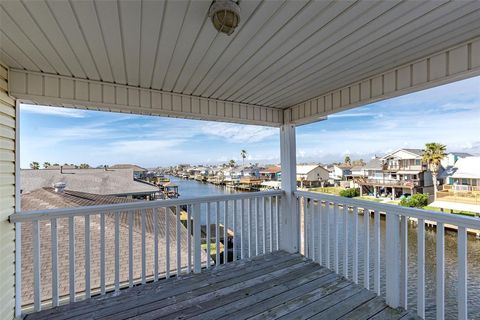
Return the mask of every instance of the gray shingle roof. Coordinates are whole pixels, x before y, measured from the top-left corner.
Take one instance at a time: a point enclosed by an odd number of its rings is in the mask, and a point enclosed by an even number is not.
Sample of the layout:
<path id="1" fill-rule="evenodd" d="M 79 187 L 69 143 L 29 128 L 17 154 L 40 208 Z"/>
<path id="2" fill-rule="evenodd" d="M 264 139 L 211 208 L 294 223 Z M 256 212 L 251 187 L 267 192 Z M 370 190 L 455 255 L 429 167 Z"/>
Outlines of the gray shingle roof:
<path id="1" fill-rule="evenodd" d="M 51 188 L 42 188 L 22 195 L 22 211 L 36 210 L 132 202 L 136 200 L 102 195 L 98 195 L 72 191 L 57 193 Z M 22 261 L 22 303 L 27 305 L 33 302 L 33 256 L 31 223 L 22 223 Z M 159 209 L 159 240 L 158 244 L 159 252 L 159 273 L 164 275 L 166 266 L 166 220 L 169 226 L 170 252 L 171 256 L 170 263 L 171 270 L 176 270 L 176 218 L 172 212 Z M 57 219 L 58 251 L 58 270 L 59 292 L 60 296 L 68 295 L 69 289 L 69 234 L 68 219 Z M 42 299 L 49 299 L 52 293 L 51 278 L 51 229 L 49 220 L 42 220 L 40 225 L 41 279 L 41 293 Z M 76 291 L 80 294 L 85 288 L 84 276 L 85 268 L 85 239 L 84 235 L 85 225 L 85 220 L 83 216 L 78 216 L 74 218 L 75 228 L 75 275 Z M 91 284 L 92 290 L 100 287 L 100 217 L 97 213 L 90 217 L 90 230 Z M 105 264 L 106 286 L 114 284 L 115 264 L 115 222 L 113 213 L 106 213 L 105 226 Z M 120 213 L 120 282 L 128 282 L 129 268 L 129 239 L 128 218 L 126 213 Z M 141 221 L 139 212 L 134 213 L 133 241 L 134 279 L 141 279 Z M 147 276 L 153 275 L 153 266 L 154 258 L 153 211 L 146 209 L 146 247 L 147 267 L 146 272 Z M 185 268 L 187 264 L 187 229 L 181 224 L 180 235 L 181 268 Z M 201 255 L 202 263 L 206 262 L 206 254 L 202 251 Z"/>
<path id="2" fill-rule="evenodd" d="M 367 163 L 364 168 L 366 170 L 382 170 L 382 164 L 380 159 L 378 158 L 374 158 Z"/>
<path id="3" fill-rule="evenodd" d="M 132 169 L 132 170 L 137 172 L 138 171 L 145 172 L 149 171 L 148 170 L 137 165 L 129 164 L 117 164 L 110 166 L 109 169 Z"/>
<path id="4" fill-rule="evenodd" d="M 411 153 L 415 154 L 419 156 L 422 156 L 423 154 L 423 150 L 421 149 L 402 149 L 400 150 L 404 150 Z"/>
<path id="5" fill-rule="evenodd" d="M 462 152 L 449 152 L 449 154 L 453 154 L 454 155 L 462 158 L 467 157 L 472 157 L 473 155 L 468 153 Z"/>
<path id="6" fill-rule="evenodd" d="M 157 192 L 159 188 L 133 180 L 133 169 L 63 169 L 63 171 L 57 170 L 21 170 L 21 186 L 22 192 L 27 192 L 46 187 L 52 187 L 54 183 L 61 182 L 66 183 L 66 189 L 73 191 L 77 191 L 103 195 L 114 195 L 131 194 L 152 193 Z"/>

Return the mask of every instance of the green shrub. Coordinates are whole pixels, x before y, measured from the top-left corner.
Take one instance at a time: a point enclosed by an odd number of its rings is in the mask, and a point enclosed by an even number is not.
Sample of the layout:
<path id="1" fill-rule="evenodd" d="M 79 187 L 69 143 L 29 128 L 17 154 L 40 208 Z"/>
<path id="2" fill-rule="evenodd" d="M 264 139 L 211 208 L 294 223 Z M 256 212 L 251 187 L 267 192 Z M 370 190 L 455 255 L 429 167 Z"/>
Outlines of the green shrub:
<path id="1" fill-rule="evenodd" d="M 356 197 L 358 197 L 360 194 L 360 192 L 358 188 L 346 188 L 348 189 L 341 190 L 339 193 L 340 196 L 345 197 L 351 198 Z"/>
<path id="2" fill-rule="evenodd" d="M 428 205 L 428 201 L 429 197 L 428 194 L 415 194 L 410 197 L 402 199 L 399 204 L 402 206 L 409 207 L 422 208 Z"/>

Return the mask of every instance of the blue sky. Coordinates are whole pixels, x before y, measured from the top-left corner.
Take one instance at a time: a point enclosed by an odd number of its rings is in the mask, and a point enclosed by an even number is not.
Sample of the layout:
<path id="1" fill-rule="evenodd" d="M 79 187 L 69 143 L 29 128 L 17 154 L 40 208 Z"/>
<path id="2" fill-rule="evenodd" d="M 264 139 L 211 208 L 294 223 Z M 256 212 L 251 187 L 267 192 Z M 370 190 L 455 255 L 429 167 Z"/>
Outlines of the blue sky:
<path id="1" fill-rule="evenodd" d="M 181 163 L 210 164 L 226 162 L 231 159 L 241 162 L 240 149 L 246 149 L 249 155 L 247 161 L 254 163 L 275 163 L 279 161 L 279 130 L 275 128 L 158 117 L 142 116 L 71 109 L 23 105 L 21 109 L 21 167 L 26 169 L 31 161 L 58 163 L 88 163 L 93 166 L 105 164 L 126 163 L 135 163 L 146 167 L 165 166 Z M 329 116 L 327 120 L 297 127 L 297 162 L 340 162 L 347 153 L 353 159 L 367 159 L 402 147 L 421 148 L 427 142 L 439 142 L 447 145 L 448 151 L 462 151 L 480 155 L 480 76 L 404 96 L 383 101 Z"/>

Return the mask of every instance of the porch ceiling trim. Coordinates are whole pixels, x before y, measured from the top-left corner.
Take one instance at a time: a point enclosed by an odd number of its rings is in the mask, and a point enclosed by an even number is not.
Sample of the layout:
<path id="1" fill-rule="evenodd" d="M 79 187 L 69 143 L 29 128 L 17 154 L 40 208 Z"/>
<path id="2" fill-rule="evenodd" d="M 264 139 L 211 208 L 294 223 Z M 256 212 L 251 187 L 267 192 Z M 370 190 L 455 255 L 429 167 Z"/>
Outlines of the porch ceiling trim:
<path id="1" fill-rule="evenodd" d="M 283 122 L 283 110 L 275 108 L 219 100 L 137 87 L 56 75 L 16 69 L 9 69 L 10 75 L 9 89 L 10 95 L 26 103 L 94 110 L 174 117 L 193 119 L 218 121 L 269 126 L 279 127 Z"/>
<path id="2" fill-rule="evenodd" d="M 387 71 L 353 83 L 349 85 L 329 92 L 295 105 L 285 110 L 284 119 L 294 124 L 304 124 L 317 121 L 328 115 L 363 105 L 422 90 L 428 88 L 475 76 L 480 74 L 480 38 L 475 38 L 461 44 L 406 64 L 398 66 Z"/>

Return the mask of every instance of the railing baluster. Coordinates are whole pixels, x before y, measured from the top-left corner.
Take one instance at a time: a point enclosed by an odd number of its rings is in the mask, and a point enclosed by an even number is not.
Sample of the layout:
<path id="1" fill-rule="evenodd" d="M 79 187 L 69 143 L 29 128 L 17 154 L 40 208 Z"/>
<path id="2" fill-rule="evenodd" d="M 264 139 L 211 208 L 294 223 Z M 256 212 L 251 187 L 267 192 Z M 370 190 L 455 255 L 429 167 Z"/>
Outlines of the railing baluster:
<path id="1" fill-rule="evenodd" d="M 380 214 L 379 210 L 375 210 L 374 213 L 374 250 L 374 291 L 379 295 L 381 294 L 380 271 L 381 252 L 380 250 L 381 242 L 380 231 L 381 233 L 380 226 Z"/>
<path id="2" fill-rule="evenodd" d="M 240 256 L 242 260 L 245 258 L 245 246 L 244 242 L 245 238 L 244 225 L 245 203 L 245 199 L 241 199 L 241 204 L 240 223 Z"/>
<path id="3" fill-rule="evenodd" d="M 166 278 L 170 278 L 170 219 L 171 211 L 170 207 L 166 207 L 168 208 L 165 208 L 165 234 L 166 238 L 165 247 L 165 262 Z"/>
<path id="4" fill-rule="evenodd" d="M 154 208 L 153 211 L 153 221 L 154 241 L 154 282 L 158 281 L 158 275 L 159 271 L 158 260 L 159 256 L 158 247 L 158 222 L 158 217 L 159 211 L 158 213 L 158 208 Z"/>
<path id="5" fill-rule="evenodd" d="M 52 268 L 51 273 L 52 271 L 52 306 L 59 306 L 58 279 L 58 248 L 57 225 L 57 220 L 58 219 L 54 218 L 50 220 L 51 226 L 51 250 Z"/>
<path id="6" fill-rule="evenodd" d="M 248 234 L 248 244 L 247 242 L 248 248 L 248 256 L 249 258 L 252 257 L 252 247 L 251 242 L 252 224 L 252 206 L 253 204 L 250 197 L 248 200 L 248 209 L 247 222 L 248 230 L 247 228 Z"/>
<path id="7" fill-rule="evenodd" d="M 146 218 L 146 214 L 144 209 L 142 209 L 141 212 L 141 283 L 144 284 L 146 283 L 146 224 L 145 220 Z"/>
<path id="8" fill-rule="evenodd" d="M 191 271 L 192 263 L 192 259 L 191 240 L 192 231 L 191 222 L 191 209 L 190 205 L 186 205 L 187 215 L 187 273 L 188 275 Z"/>
<path id="9" fill-rule="evenodd" d="M 74 303 L 76 299 L 75 278 L 75 223 L 74 216 L 70 216 L 69 219 L 69 299 L 70 303 Z"/>
<path id="10" fill-rule="evenodd" d="M 352 277 L 354 282 L 358 284 L 358 207 L 353 207 L 353 219 L 354 217 L 353 224 L 353 256 Z"/>
<path id="11" fill-rule="evenodd" d="M 338 235 L 339 231 L 338 226 L 338 209 L 339 211 L 338 203 L 334 203 L 333 205 L 334 209 L 334 218 L 333 222 L 334 232 L 334 269 L 337 274 L 339 274 L 339 246 Z"/>
<path id="12" fill-rule="evenodd" d="M 260 240 L 259 242 L 260 236 L 259 234 L 260 230 L 259 226 L 260 216 L 260 208 L 259 199 L 257 196 L 255 199 L 255 255 L 258 256 L 259 254 L 259 250 Z"/>
<path id="13" fill-rule="evenodd" d="M 119 292 L 120 286 L 120 225 L 119 221 L 121 212 L 115 212 L 115 265 L 115 291 Z"/>
<path id="14" fill-rule="evenodd" d="M 309 216 L 310 232 L 311 246 L 310 250 L 311 258 L 314 262 L 316 259 L 316 250 L 315 231 L 316 233 L 315 226 L 315 220 L 314 211 L 315 207 L 313 199 L 310 199 L 310 207 Z"/>
<path id="15" fill-rule="evenodd" d="M 364 287 L 368 289 L 369 289 L 370 274 L 370 270 L 369 266 L 370 262 L 370 242 L 369 227 L 370 213 L 368 209 L 364 208 L 363 207 L 364 229 Z"/>
<path id="16" fill-rule="evenodd" d="M 105 282 L 105 213 L 102 212 L 100 215 L 100 281 L 101 293 L 102 295 L 106 293 Z"/>
<path id="17" fill-rule="evenodd" d="M 436 252 L 436 311 L 436 315 L 437 319 L 444 320 L 444 293 L 445 287 L 444 278 L 445 274 L 444 269 L 445 265 L 444 256 L 444 222 L 437 222 Z"/>
<path id="18" fill-rule="evenodd" d="M 404 215 L 401 216 L 400 231 L 400 264 L 401 262 L 400 271 L 400 306 L 407 310 L 408 304 L 408 217 Z"/>
<path id="19" fill-rule="evenodd" d="M 267 243 L 266 232 L 267 227 L 266 218 L 266 214 L 267 208 L 266 197 L 262 197 L 263 205 L 263 212 L 262 216 L 263 220 L 262 223 L 263 239 L 263 249 L 262 254 L 265 254 L 266 252 L 266 241 Z"/>
<path id="20" fill-rule="evenodd" d="M 208 269 L 210 268 L 211 254 L 211 228 L 210 217 L 211 205 L 209 201 L 207 204 L 206 227 L 206 233 L 207 253 L 207 264 L 206 268 Z"/>
<path id="21" fill-rule="evenodd" d="M 181 213 L 179 204 L 175 207 L 176 217 L 176 265 L 177 269 L 176 272 L 176 276 L 179 277 L 180 276 L 182 272 L 181 259 L 181 246 L 182 248 L 181 240 L 182 242 L 181 233 L 181 222 L 180 217 Z"/>
<path id="22" fill-rule="evenodd" d="M 223 235 L 224 253 L 223 262 L 225 265 L 228 261 L 228 215 L 228 201 L 224 201 L 224 229 Z"/>
<path id="23" fill-rule="evenodd" d="M 133 214 L 132 212 L 128 212 L 128 220 L 129 240 L 129 287 L 133 287 L 133 222 Z"/>
<path id="24" fill-rule="evenodd" d="M 316 229 L 318 233 L 318 245 L 317 243 L 318 251 L 318 257 L 317 261 L 318 261 L 320 265 L 322 265 L 323 257 L 323 251 L 322 247 L 323 243 L 322 239 L 323 235 L 322 228 L 323 230 L 322 217 L 322 204 L 321 200 L 318 200 L 317 203 L 316 212 L 315 210 L 315 215 L 317 218 L 317 225 Z"/>
<path id="25" fill-rule="evenodd" d="M 193 227 L 194 249 L 194 273 L 201 273 L 201 223 L 200 219 L 201 213 L 201 203 L 197 203 L 192 205 L 193 217 Z"/>
<path id="26" fill-rule="evenodd" d="M 275 209 L 276 215 L 276 250 L 279 250 L 280 246 L 279 244 L 280 238 L 279 230 L 280 220 L 280 212 L 279 197 L 277 196 L 275 196 L 275 201 L 276 211 Z"/>
<path id="27" fill-rule="evenodd" d="M 307 216 L 307 198 L 305 197 L 301 198 L 303 199 L 303 255 L 306 257 L 308 257 L 308 253 L 307 226 L 307 220 L 306 222 Z"/>
<path id="28" fill-rule="evenodd" d="M 40 256 L 40 239 L 39 220 L 32 220 L 32 236 L 33 258 L 34 282 L 34 311 L 41 311 L 41 267 L 40 261 L 41 263 Z"/>
<path id="29" fill-rule="evenodd" d="M 273 197 L 269 197 L 270 206 L 269 211 L 269 232 L 269 252 L 272 252 L 273 250 L 273 235 L 274 237 L 273 228 Z"/>
<path id="30" fill-rule="evenodd" d="M 343 265 L 344 277 L 348 279 L 348 227 L 348 207 L 345 203 L 343 206 L 343 221 L 344 219 L 343 230 L 344 239 L 343 244 L 344 244 L 343 251 Z"/>
<path id="31" fill-rule="evenodd" d="M 457 238 L 458 246 L 458 283 L 457 292 L 458 314 L 458 319 L 466 320 L 468 316 L 467 301 L 467 277 L 468 273 L 467 268 L 467 231 L 465 227 L 460 226 L 458 229 L 458 240 Z"/>
<path id="32" fill-rule="evenodd" d="M 233 200 L 233 219 L 232 223 L 233 235 L 233 261 L 236 261 L 237 259 L 237 215 L 237 201 L 235 200 Z"/>
<path id="33" fill-rule="evenodd" d="M 216 203 L 215 222 L 215 228 L 216 248 L 216 266 L 220 265 L 220 236 L 219 227 L 220 207 L 220 203 L 218 200 Z"/>
<path id="34" fill-rule="evenodd" d="M 326 257 L 326 264 L 327 268 L 332 269 L 331 263 L 331 259 L 330 236 L 330 210 L 331 210 L 329 201 L 325 201 L 325 206 L 324 206 L 326 222 L 325 223 L 326 228 L 325 231 L 325 237 L 326 243 L 325 241 L 326 254 L 325 259 Z"/>
<path id="35" fill-rule="evenodd" d="M 424 219 L 418 219 L 417 232 L 417 286 L 417 315 L 422 318 L 425 318 L 425 223 Z"/>
<path id="36" fill-rule="evenodd" d="M 85 215 L 85 296 L 87 299 L 91 297 L 90 273 L 90 219 L 90 215 L 86 214 L 88 215 Z"/>

